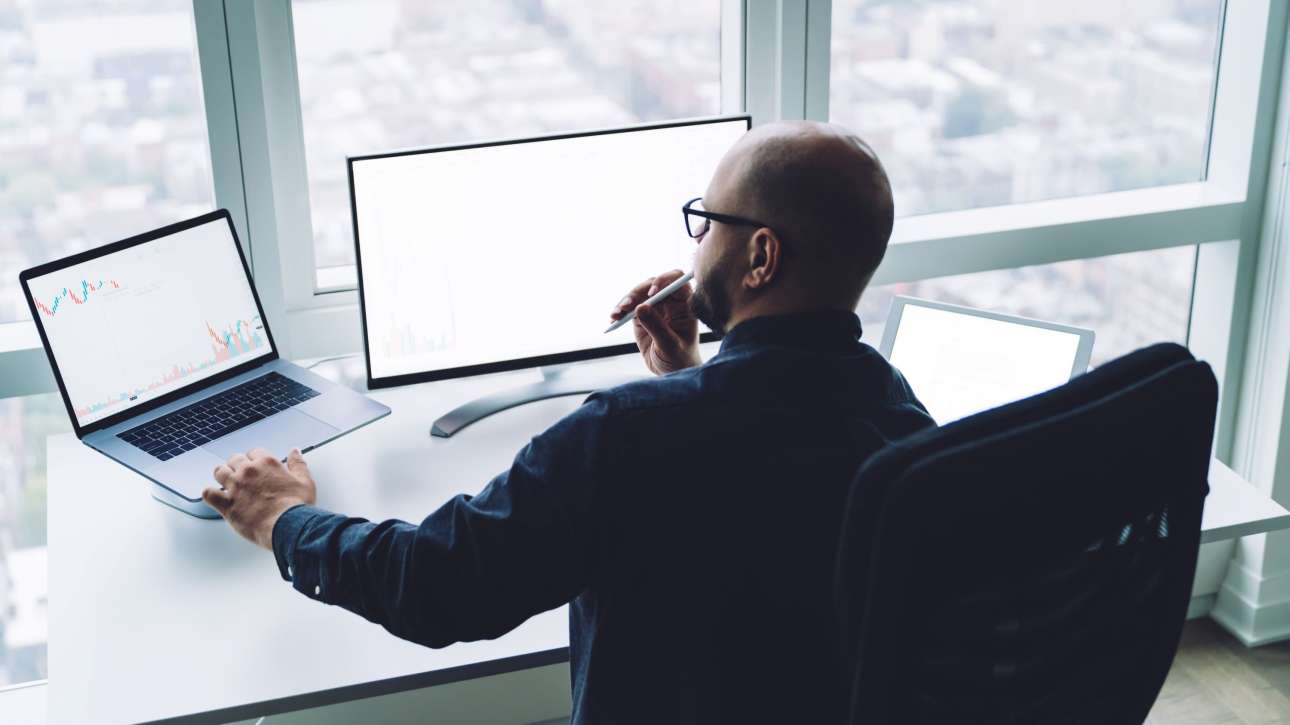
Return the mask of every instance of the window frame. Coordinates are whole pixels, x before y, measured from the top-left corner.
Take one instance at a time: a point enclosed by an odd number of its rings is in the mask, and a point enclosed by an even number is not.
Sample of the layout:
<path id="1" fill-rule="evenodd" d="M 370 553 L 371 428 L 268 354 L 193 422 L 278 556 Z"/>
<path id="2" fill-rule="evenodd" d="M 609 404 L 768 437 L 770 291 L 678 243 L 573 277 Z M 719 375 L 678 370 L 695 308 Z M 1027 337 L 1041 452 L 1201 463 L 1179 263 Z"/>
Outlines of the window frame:
<path id="1" fill-rule="evenodd" d="M 898 218 L 887 258 L 872 282 L 877 285 L 1179 246 L 1199 245 L 1189 333 L 1190 346 L 1213 364 L 1225 391 L 1238 391 L 1245 345 L 1285 39 L 1287 6 L 1274 0 L 1246 0 L 1226 4 L 1222 13 L 1207 177 L 1205 181 L 1047 201 Z M 316 288 L 310 205 L 290 0 L 193 0 L 217 204 L 230 209 L 247 250 L 268 315 L 279 321 L 284 355 L 299 358 L 352 353 L 362 349 L 355 289 Z M 721 0 L 722 112 L 748 111 L 756 124 L 779 119 L 827 119 L 832 0 Z M 52 391 L 55 387 L 31 322 L 0 324 L 0 397 Z M 1228 394 L 1221 403 L 1216 451 L 1223 457 L 1231 450 L 1236 396 Z"/>

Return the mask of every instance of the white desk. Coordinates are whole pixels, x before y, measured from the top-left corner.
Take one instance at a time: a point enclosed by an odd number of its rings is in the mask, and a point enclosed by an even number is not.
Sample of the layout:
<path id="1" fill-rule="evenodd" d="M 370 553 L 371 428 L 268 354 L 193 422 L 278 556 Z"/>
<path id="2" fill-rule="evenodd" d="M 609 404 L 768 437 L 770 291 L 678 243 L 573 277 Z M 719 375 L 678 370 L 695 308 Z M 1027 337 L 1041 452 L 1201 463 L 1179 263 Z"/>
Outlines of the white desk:
<path id="1" fill-rule="evenodd" d="M 404 641 L 342 609 L 320 605 L 300 595 L 279 578 L 272 556 L 239 538 L 221 521 L 204 521 L 182 515 L 150 499 L 149 482 L 85 447 L 69 434 L 49 438 L 50 681 L 48 709 L 52 723 L 143 721 L 198 714 L 197 721 L 226 721 L 344 701 L 547 664 L 567 659 L 567 622 L 564 608 L 541 614 L 500 639 L 432 650 Z M 537 380 L 536 370 L 375 392 L 374 396 L 392 407 L 393 415 L 306 455 L 319 486 L 319 506 L 377 520 L 394 517 L 416 522 L 454 494 L 477 491 L 494 475 L 506 469 L 516 451 L 532 436 L 580 404 L 581 396 L 553 399 L 510 410 L 479 422 L 447 440 L 427 435 L 433 419 L 457 404 L 503 387 Z M 1219 464 L 1214 469 L 1203 525 L 1205 542 L 1290 527 L 1290 514 Z M 609 369 L 643 371 L 632 355 L 602 364 Z"/>
<path id="2" fill-rule="evenodd" d="M 1201 543 L 1208 543 L 1290 528 L 1290 512 L 1240 477 L 1222 462 L 1212 458 L 1209 477 L 1210 490 L 1203 513 Z"/>
<path id="3" fill-rule="evenodd" d="M 222 722 L 417 688 L 567 660 L 568 616 L 564 607 L 540 615 L 498 640 L 459 644 L 437 651 L 406 642 L 339 607 L 322 606 L 298 594 L 280 578 L 271 554 L 239 538 L 226 524 L 183 515 L 149 498 L 151 483 L 65 434 L 48 440 L 50 609 L 48 712 L 52 723 L 133 722 L 204 713 L 201 721 Z M 318 506 L 377 520 L 394 517 L 417 522 L 456 493 L 476 493 L 495 475 L 507 469 L 515 453 L 535 434 L 575 408 L 585 395 L 536 402 L 486 418 L 449 439 L 430 438 L 429 429 L 435 418 L 458 404 L 505 386 L 537 381 L 539 373 L 528 371 L 374 392 L 393 414 L 306 455 L 319 487 Z M 612 360 L 607 366 L 645 373 L 638 356 Z"/>

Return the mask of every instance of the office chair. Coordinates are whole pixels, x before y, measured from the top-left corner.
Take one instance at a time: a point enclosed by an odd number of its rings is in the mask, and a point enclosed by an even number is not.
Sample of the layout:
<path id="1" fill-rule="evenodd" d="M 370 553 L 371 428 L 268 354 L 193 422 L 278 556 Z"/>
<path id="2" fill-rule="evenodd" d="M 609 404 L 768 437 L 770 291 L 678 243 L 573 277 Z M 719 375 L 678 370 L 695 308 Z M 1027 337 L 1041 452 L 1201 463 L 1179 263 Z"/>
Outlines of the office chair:
<path id="1" fill-rule="evenodd" d="M 1178 345 L 1156 345 L 1113 361 L 1052 391 L 911 436 L 874 455 L 856 474 L 845 510 L 836 581 L 844 677 L 849 680 L 851 723 L 953 723 L 1098 724 L 1142 723 L 1154 703 L 1176 652 L 1195 570 L 1217 400 L 1217 384 L 1211 370 Z"/>

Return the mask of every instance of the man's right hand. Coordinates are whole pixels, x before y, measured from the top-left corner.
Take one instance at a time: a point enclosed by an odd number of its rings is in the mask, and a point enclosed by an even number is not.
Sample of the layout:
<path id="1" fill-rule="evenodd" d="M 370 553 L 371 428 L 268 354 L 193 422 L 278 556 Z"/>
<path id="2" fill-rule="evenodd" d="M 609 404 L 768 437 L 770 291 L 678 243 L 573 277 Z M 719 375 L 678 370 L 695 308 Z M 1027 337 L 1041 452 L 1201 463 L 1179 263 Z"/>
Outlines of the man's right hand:
<path id="1" fill-rule="evenodd" d="M 634 309 L 636 314 L 633 325 L 636 340 L 648 369 L 660 375 L 701 364 L 698 345 L 698 323 L 690 308 L 689 301 L 693 292 L 691 286 L 687 284 L 656 305 L 643 305 L 645 300 L 683 275 L 682 270 L 673 270 L 644 281 L 632 288 L 629 292 L 611 312 L 610 319 L 616 321 Z"/>

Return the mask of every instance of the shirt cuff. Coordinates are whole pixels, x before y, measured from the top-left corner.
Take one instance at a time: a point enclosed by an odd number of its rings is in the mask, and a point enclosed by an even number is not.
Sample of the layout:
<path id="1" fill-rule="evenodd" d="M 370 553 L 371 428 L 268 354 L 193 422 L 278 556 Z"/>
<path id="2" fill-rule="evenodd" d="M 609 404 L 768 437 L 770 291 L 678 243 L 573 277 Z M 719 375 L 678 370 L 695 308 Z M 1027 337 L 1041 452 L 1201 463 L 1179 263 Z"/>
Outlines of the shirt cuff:
<path id="1" fill-rule="evenodd" d="M 317 515 L 327 513 L 322 510 L 306 504 L 297 504 L 281 514 L 274 525 L 272 535 L 272 545 L 275 558 L 282 578 L 287 581 L 292 581 L 295 577 L 295 551 L 301 533 Z"/>

